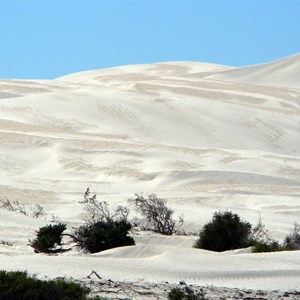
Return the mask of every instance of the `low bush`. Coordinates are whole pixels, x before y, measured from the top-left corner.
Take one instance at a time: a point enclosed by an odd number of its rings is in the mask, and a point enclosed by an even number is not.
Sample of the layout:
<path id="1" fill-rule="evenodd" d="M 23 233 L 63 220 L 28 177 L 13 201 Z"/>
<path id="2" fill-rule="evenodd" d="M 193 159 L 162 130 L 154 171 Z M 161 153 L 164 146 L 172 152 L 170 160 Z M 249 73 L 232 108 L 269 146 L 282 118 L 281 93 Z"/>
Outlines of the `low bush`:
<path id="1" fill-rule="evenodd" d="M 115 210 L 111 210 L 108 203 L 98 201 L 96 195 L 91 196 L 89 187 L 87 189 L 81 202 L 79 203 L 84 203 L 87 214 L 85 221 L 85 224 L 73 230 L 73 232 L 71 236 L 81 249 L 85 249 L 91 253 L 94 253 L 117 247 L 126 246 L 135 244 L 134 238 L 127 236 L 132 227 L 128 220 L 129 211 L 128 207 L 118 206 Z"/>
<path id="2" fill-rule="evenodd" d="M 128 207 L 122 206 L 117 206 L 114 210 L 110 209 L 109 204 L 104 201 L 98 201 L 96 194 L 90 197 L 90 190 L 88 187 L 85 193 L 84 192 L 83 200 L 78 203 L 84 204 L 86 212 L 87 210 L 86 222 L 91 224 L 96 223 L 100 221 L 119 221 L 123 220 L 128 221 L 129 210 Z"/>
<path id="3" fill-rule="evenodd" d="M 295 222 L 294 228 L 290 234 L 286 236 L 286 237 L 282 246 L 283 250 L 300 250 L 300 226 L 296 223 Z"/>
<path id="4" fill-rule="evenodd" d="M 250 223 L 241 220 L 237 214 L 233 214 L 231 211 L 215 212 L 211 221 L 204 225 L 196 242 L 194 247 L 214 251 L 223 251 L 253 246 L 253 252 L 270 252 L 288 250 L 296 250 L 300 249 L 300 227 L 296 224 L 291 234 L 287 236 L 282 244 L 271 238 L 268 231 L 259 219 L 259 221 L 257 225 L 253 227 Z"/>
<path id="5" fill-rule="evenodd" d="M 104 300 L 104 298 L 96 297 L 88 297 L 90 289 L 78 283 L 71 281 L 66 281 L 61 279 L 45 281 L 40 280 L 33 276 L 29 276 L 26 272 L 19 271 L 15 272 L 0 271 L 0 299 L 3 300 L 89 300 Z"/>
<path id="6" fill-rule="evenodd" d="M 127 234 L 131 228 L 131 224 L 124 220 L 119 221 L 100 221 L 92 224 L 88 223 L 74 230 L 73 235 L 80 248 L 85 249 L 92 253 L 103 251 L 112 248 L 131 245 L 134 245 L 135 243 L 134 239 Z"/>
<path id="7" fill-rule="evenodd" d="M 63 231 L 66 230 L 66 225 L 61 223 L 60 223 L 56 225 L 48 225 L 44 227 L 41 227 L 37 233 L 37 238 L 31 241 L 30 242 L 30 246 L 34 248 L 35 252 L 39 252 L 50 253 L 54 251 L 52 248 L 54 248 L 56 244 L 57 245 L 61 245 L 62 235 Z"/>
<path id="8" fill-rule="evenodd" d="M 215 212 L 211 221 L 206 224 L 200 232 L 200 238 L 195 242 L 195 247 L 213 251 L 224 251 L 244 247 L 248 240 L 248 238 L 251 232 L 251 224 L 247 222 L 241 220 L 239 216 L 229 211 L 223 212 Z"/>
<path id="9" fill-rule="evenodd" d="M 248 238 L 248 240 L 245 244 L 244 247 L 253 247 L 253 252 L 273 252 L 282 250 L 282 246 L 279 243 L 279 242 L 272 239 L 268 231 L 265 227 L 260 218 L 256 226 L 252 226 L 251 228 L 251 232 Z"/>
<path id="10" fill-rule="evenodd" d="M 249 246 L 253 247 L 253 251 L 254 253 L 267 252 L 272 252 L 281 251 L 282 249 L 281 245 L 276 241 L 255 241 L 255 240 L 251 242 L 250 241 Z"/>
<path id="11" fill-rule="evenodd" d="M 198 292 L 195 292 L 192 288 L 185 286 L 187 287 L 181 288 L 177 287 L 172 289 L 168 294 L 168 300 L 206 300 L 204 291 L 202 289 Z"/>

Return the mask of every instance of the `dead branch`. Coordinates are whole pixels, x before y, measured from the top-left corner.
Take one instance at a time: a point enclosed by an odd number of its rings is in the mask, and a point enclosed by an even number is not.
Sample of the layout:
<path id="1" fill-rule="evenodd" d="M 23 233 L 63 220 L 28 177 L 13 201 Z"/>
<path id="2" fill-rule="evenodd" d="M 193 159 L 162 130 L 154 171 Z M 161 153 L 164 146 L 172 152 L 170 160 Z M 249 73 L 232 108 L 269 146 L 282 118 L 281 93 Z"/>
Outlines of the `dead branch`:
<path id="1" fill-rule="evenodd" d="M 92 277 L 90 276 L 94 274 L 98 279 L 102 279 L 98 274 L 98 273 L 93 270 L 92 269 L 92 273 L 86 277 L 90 279 Z"/>
<path id="2" fill-rule="evenodd" d="M 150 194 L 147 198 L 142 195 L 136 194 L 134 195 L 136 196 L 128 201 L 133 204 L 137 210 L 144 218 L 141 222 L 142 229 L 146 230 L 150 230 L 166 235 L 171 235 L 177 232 L 184 222 L 183 217 L 179 217 L 179 221 L 175 221 L 172 216 L 173 216 L 174 210 L 166 206 L 166 201 L 158 197 L 154 194 Z"/>

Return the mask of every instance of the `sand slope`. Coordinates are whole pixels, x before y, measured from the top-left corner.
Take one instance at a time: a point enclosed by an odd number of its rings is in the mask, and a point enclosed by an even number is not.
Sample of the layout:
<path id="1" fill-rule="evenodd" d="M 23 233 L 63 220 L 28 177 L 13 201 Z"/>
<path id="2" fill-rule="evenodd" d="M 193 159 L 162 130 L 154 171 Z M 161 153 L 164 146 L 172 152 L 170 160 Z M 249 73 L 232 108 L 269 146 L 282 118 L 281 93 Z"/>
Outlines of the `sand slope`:
<path id="1" fill-rule="evenodd" d="M 236 82 L 252 84 L 256 84 L 265 86 L 282 87 L 292 88 L 299 89 L 300 87 L 299 81 L 300 73 L 300 53 L 281 60 L 269 63 L 259 65 L 244 67 L 222 72 L 218 74 L 212 74 L 209 78 L 213 79 Z"/>
<path id="2" fill-rule="evenodd" d="M 282 239 L 300 219 L 300 87 L 296 80 L 299 69 L 299 54 L 275 63 L 236 69 L 224 66 L 187 62 L 178 62 L 131 66 L 72 74 L 52 81 L 32 80 L 0 80 L 0 197 L 29 204 L 42 204 L 48 214 L 42 219 L 34 219 L 1 209 L 1 240 L 14 241 L 13 246 L 0 245 L 0 267 L 7 269 L 24 269 L 51 277 L 67 275 L 82 278 L 95 269 L 103 276 L 118 280 L 137 280 L 141 278 L 154 282 L 166 281 L 177 282 L 182 278 L 192 283 L 222 286 L 276 289 L 297 288 L 300 281 L 300 251 L 289 253 L 256 254 L 244 253 L 213 253 L 191 248 L 196 237 L 164 237 L 140 234 L 136 236 L 137 246 L 110 250 L 99 254 L 87 256 L 75 251 L 59 256 L 52 257 L 34 254 L 27 242 L 38 228 L 54 218 L 67 223 L 69 227 L 82 223 L 85 208 L 78 203 L 87 187 L 112 206 L 119 204 L 127 204 L 126 200 L 138 192 L 155 193 L 166 199 L 177 215 L 185 215 L 184 230 L 196 232 L 210 219 L 214 211 L 228 209 L 240 214 L 246 220 L 256 224 L 260 216 L 275 239 Z"/>

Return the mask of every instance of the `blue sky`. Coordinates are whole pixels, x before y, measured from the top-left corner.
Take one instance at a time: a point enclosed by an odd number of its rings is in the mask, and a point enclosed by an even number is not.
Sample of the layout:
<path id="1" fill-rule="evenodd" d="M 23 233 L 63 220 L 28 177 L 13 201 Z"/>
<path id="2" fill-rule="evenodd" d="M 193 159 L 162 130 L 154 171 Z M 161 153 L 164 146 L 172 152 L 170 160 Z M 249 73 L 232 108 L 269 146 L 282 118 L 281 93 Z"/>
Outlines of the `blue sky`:
<path id="1" fill-rule="evenodd" d="M 274 60 L 300 52 L 300 0 L 290 1 L 260 1 L 256 0 L 218 1 L 160 0 L 112 1 L 70 1 L 66 0 L 46 1 L 28 1 L 0 0 L 0 78 L 40 78 L 49 79 L 75 72 L 131 64 L 149 63 L 167 61 L 196 61 L 238 66 L 250 65 Z"/>

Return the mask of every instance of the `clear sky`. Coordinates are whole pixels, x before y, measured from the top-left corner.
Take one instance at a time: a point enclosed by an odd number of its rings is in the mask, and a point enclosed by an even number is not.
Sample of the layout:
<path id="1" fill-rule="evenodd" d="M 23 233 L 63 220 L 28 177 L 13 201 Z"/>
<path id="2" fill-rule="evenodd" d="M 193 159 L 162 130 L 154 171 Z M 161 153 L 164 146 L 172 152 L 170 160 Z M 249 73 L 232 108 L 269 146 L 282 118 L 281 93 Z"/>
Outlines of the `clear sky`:
<path id="1" fill-rule="evenodd" d="M 238 66 L 250 65 L 275 60 L 300 52 L 300 0 L 246 1 L 242 0 L 230 1 L 222 0 L 216 1 L 162 0 L 110 1 L 68 0 L 46 1 L 42 0 L 28 1 L 0 0 L 0 78 L 40 78 L 49 79 L 79 71 L 124 65 L 168 61 L 196 61 Z"/>

